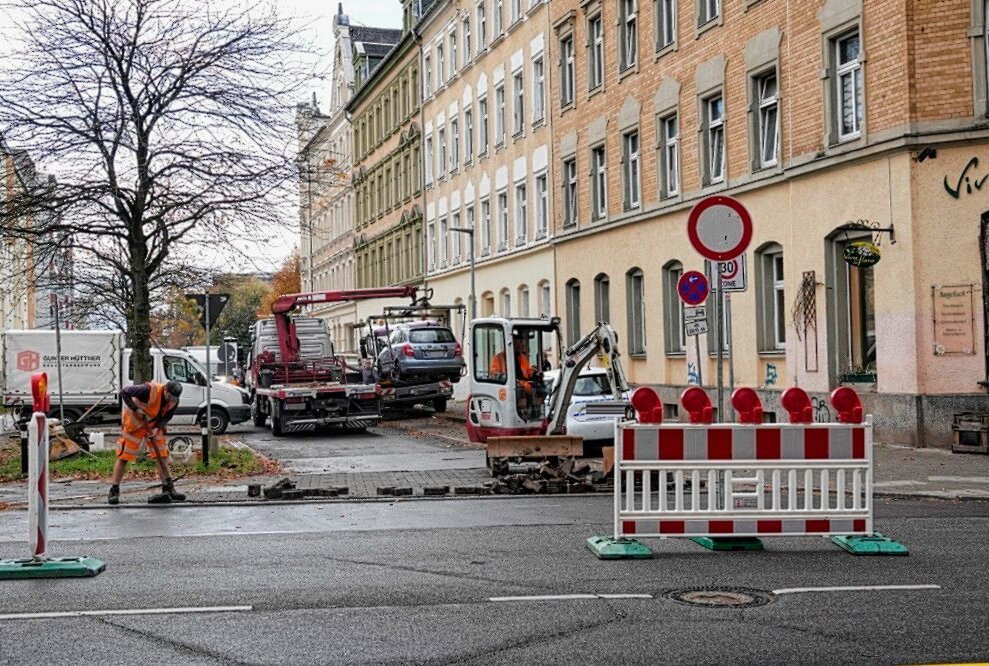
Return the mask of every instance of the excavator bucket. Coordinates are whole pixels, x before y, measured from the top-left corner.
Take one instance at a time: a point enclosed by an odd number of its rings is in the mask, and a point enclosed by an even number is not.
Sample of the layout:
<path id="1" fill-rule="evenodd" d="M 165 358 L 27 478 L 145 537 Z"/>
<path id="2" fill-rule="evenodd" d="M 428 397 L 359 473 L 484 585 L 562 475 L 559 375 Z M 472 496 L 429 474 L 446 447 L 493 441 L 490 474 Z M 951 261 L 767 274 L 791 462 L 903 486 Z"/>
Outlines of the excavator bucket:
<path id="1" fill-rule="evenodd" d="M 584 453 L 583 439 L 579 437 L 563 436 L 506 436 L 488 438 L 486 446 L 487 464 L 494 474 L 507 468 L 508 460 L 541 460 L 553 457 L 582 457 Z"/>

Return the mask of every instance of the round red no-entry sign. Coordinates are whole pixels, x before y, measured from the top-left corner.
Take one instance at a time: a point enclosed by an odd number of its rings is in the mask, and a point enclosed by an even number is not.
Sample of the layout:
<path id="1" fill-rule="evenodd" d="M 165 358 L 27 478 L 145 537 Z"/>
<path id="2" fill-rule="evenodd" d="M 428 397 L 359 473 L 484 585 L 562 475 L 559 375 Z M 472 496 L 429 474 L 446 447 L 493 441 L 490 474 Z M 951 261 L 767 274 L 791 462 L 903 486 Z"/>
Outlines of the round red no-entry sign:
<path id="1" fill-rule="evenodd" d="M 680 297 L 683 302 L 688 305 L 694 306 L 702 304 L 706 299 L 709 293 L 709 286 L 708 281 L 705 275 L 697 271 L 687 271 L 680 278 L 677 285 L 677 290 Z"/>
<path id="2" fill-rule="evenodd" d="M 694 248 L 704 257 L 713 261 L 723 261 L 735 258 L 744 252 L 752 239 L 753 231 L 752 219 L 745 207 L 733 197 L 714 195 L 705 198 L 693 207 L 689 215 L 687 229 L 689 238 Z"/>

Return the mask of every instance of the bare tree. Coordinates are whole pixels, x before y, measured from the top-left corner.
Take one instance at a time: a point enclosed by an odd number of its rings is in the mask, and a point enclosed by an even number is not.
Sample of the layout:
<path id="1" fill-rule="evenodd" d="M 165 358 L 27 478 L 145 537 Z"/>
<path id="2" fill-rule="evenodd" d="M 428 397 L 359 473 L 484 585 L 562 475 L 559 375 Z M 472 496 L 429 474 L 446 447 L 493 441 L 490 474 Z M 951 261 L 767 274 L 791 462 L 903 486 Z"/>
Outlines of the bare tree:
<path id="1" fill-rule="evenodd" d="M 296 176 L 292 103 L 305 79 L 294 29 L 272 9 L 260 10 L 221 0 L 16 0 L 20 30 L 15 53 L 0 71 L 0 133 L 8 145 L 27 151 L 57 172 L 57 178 L 37 183 L 14 197 L 0 212 L 0 231 L 28 239 L 38 256 L 71 247 L 76 263 L 75 280 L 87 300 L 113 322 L 119 314 L 126 322 L 128 344 L 133 347 L 137 377 L 151 378 L 150 317 L 156 293 L 175 283 L 174 270 L 192 253 L 208 257 L 211 245 L 235 232 L 260 241 L 288 231 Z"/>

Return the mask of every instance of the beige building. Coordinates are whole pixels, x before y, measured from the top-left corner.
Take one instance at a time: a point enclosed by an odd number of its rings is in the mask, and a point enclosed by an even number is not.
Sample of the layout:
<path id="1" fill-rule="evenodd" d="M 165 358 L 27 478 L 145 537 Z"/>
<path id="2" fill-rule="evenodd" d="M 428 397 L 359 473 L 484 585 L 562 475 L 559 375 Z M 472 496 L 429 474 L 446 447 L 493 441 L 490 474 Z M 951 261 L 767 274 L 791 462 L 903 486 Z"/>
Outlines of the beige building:
<path id="1" fill-rule="evenodd" d="M 474 243 L 477 315 L 534 316 L 553 313 L 554 270 L 550 231 L 553 212 L 552 195 L 551 134 L 548 101 L 550 68 L 548 2 L 524 0 L 493 0 L 469 1 L 439 0 L 421 22 L 418 29 L 422 46 L 426 278 L 437 302 L 470 304 L 470 241 Z M 457 232 L 453 229 L 469 229 L 474 233 Z"/>
<path id="2" fill-rule="evenodd" d="M 333 20 L 335 44 L 329 111 L 324 116 L 316 104 L 300 106 L 298 114 L 300 141 L 301 248 L 303 288 L 308 291 L 351 289 L 357 284 L 354 219 L 354 191 L 351 184 L 353 132 L 345 108 L 354 89 L 356 75 L 366 79 L 401 36 L 400 30 L 357 26 L 352 26 L 341 5 Z M 357 304 L 351 302 L 313 306 L 312 315 L 326 319 L 338 351 L 356 352 L 359 335 Z"/>
<path id="3" fill-rule="evenodd" d="M 5 235 L 0 230 L 0 330 L 33 328 L 35 324 L 35 304 L 34 271 L 32 264 L 30 247 L 24 240 Z M 34 167 L 27 155 L 17 151 L 7 152 L 0 150 L 0 174 L 2 186 L 0 190 L 0 203 L 4 202 L 22 190 L 34 175 Z"/>
<path id="4" fill-rule="evenodd" d="M 691 207 L 711 193 L 739 198 L 754 219 L 754 236 L 744 257 L 748 289 L 731 295 L 732 366 L 736 385 L 759 387 L 770 418 L 785 418 L 778 405 L 779 389 L 796 384 L 812 392 L 819 420 L 829 419 L 826 394 L 840 384 L 856 387 L 876 421 L 879 440 L 947 446 L 953 413 L 989 410 L 986 326 L 989 206 L 989 133 L 986 129 L 986 17 L 982 1 L 954 0 L 944 3 L 891 3 L 878 0 L 553 0 L 551 49 L 557 68 L 549 103 L 554 120 L 556 295 L 571 338 L 601 319 L 612 321 L 622 336 L 631 381 L 659 386 L 673 414 L 678 393 L 702 374 L 706 387 L 715 379 L 713 319 L 695 352 L 694 338 L 685 336 L 676 282 L 685 270 L 713 271 L 687 240 L 686 225 Z M 873 266 L 854 266 L 843 259 L 869 240 L 880 247 L 883 259 Z"/>
<path id="5" fill-rule="evenodd" d="M 420 284 L 423 275 L 421 157 L 420 72 L 419 56 L 413 29 L 428 3 L 404 0 L 404 22 L 398 42 L 388 50 L 369 50 L 355 56 L 355 91 L 346 108 L 352 123 L 354 159 L 353 169 L 356 273 L 358 288 L 405 284 Z M 384 306 L 406 304 L 405 299 L 393 302 L 376 300 L 357 303 L 358 320 L 365 321 L 381 311 Z"/>

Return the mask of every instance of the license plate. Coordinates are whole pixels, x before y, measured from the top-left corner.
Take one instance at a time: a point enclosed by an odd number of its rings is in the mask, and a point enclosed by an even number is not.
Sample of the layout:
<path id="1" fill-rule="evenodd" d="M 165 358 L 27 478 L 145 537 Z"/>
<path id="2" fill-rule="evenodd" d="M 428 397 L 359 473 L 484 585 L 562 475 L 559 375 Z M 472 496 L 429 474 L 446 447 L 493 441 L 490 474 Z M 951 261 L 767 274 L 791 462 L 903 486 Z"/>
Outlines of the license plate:
<path id="1" fill-rule="evenodd" d="M 446 357 L 446 351 L 442 350 L 438 351 L 429 351 L 425 352 L 425 356 L 431 358 L 439 358 Z"/>

